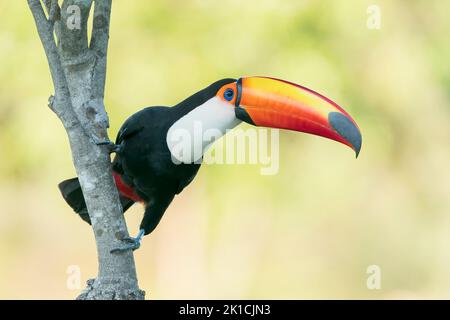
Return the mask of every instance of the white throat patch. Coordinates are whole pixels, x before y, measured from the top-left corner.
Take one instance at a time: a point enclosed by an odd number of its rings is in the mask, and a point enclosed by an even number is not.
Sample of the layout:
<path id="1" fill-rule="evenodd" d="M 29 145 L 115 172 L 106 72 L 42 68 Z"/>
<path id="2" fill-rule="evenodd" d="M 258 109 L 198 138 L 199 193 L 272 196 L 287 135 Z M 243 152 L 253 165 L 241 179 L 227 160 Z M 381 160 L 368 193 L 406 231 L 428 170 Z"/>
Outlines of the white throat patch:
<path id="1" fill-rule="evenodd" d="M 173 124 L 169 129 L 166 138 L 167 144 L 172 156 L 172 161 L 177 164 L 184 163 L 201 163 L 203 155 L 212 143 L 222 137 L 227 131 L 237 126 L 242 121 L 235 117 L 234 107 L 228 103 L 216 97 L 214 97 L 192 110 Z"/>

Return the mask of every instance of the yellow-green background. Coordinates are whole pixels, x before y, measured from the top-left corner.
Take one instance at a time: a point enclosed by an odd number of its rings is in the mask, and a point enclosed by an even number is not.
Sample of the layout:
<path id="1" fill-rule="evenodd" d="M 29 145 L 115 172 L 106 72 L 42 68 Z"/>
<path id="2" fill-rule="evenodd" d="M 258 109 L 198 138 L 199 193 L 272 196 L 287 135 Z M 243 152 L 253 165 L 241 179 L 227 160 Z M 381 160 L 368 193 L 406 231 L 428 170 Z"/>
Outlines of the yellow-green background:
<path id="1" fill-rule="evenodd" d="M 135 254 L 141 289 L 146 289 L 148 298 L 450 298 L 450 44 L 448 40 L 450 3 L 446 1 L 362 1 L 188 0 L 130 1 L 114 0 L 106 91 L 106 103 L 111 121 L 110 135 L 114 137 L 121 123 L 134 112 L 147 105 L 171 105 L 220 78 L 247 75 L 268 75 L 290 80 L 312 88 L 334 99 L 353 115 L 363 132 L 363 149 L 357 161 L 349 148 L 325 139 L 283 131 L 280 141 L 280 170 L 276 176 L 260 176 L 258 166 L 240 165 L 204 166 L 195 181 L 174 201 L 157 230 L 143 241 L 143 247 Z M 65 204 L 56 187 L 59 181 L 74 176 L 66 135 L 56 116 L 45 106 L 52 89 L 48 68 L 26 1 L 0 0 L 0 298 L 74 298 L 79 292 L 67 289 L 67 268 L 72 265 L 80 266 L 83 282 L 96 275 L 97 261 L 92 231 Z M 381 30 L 369 30 L 366 25 L 369 4 L 379 4 L 382 13 Z M 366 268 L 371 265 L 381 266 L 382 290 L 368 290 Z M 127 215 L 130 232 L 136 233 L 143 209 L 136 205 Z"/>

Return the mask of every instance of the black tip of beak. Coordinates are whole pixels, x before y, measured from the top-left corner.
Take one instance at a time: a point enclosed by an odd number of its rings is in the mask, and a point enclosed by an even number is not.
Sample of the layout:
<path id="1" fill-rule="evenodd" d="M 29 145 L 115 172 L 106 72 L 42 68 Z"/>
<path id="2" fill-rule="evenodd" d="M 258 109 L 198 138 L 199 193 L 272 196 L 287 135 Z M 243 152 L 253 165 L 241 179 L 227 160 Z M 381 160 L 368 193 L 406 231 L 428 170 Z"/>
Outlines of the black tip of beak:
<path id="1" fill-rule="evenodd" d="M 358 156 L 361 148 L 362 142 L 362 137 L 360 132 L 358 128 L 348 117 L 341 113 L 337 112 L 331 112 L 328 116 L 328 120 L 333 129 L 347 141 L 352 145 L 354 150 L 356 154 L 356 159 Z"/>

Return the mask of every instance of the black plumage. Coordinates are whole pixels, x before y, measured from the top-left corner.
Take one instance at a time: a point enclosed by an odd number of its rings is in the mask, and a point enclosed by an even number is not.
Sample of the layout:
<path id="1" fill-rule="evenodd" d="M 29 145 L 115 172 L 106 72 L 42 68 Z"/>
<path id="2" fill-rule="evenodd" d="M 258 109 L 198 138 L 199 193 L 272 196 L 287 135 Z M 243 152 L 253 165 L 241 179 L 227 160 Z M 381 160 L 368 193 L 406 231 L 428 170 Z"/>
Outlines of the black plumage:
<path id="1" fill-rule="evenodd" d="M 113 172 L 120 176 L 121 180 L 142 200 L 145 206 L 145 212 L 140 226 L 146 235 L 155 229 L 173 198 L 192 182 L 200 167 L 200 163 L 178 164 L 174 163 L 166 142 L 166 136 L 169 129 L 175 122 L 191 111 L 216 95 L 217 91 L 226 84 L 236 81 L 235 79 L 224 79 L 214 83 L 183 101 L 172 107 L 155 106 L 146 108 L 134 114 L 125 121 L 118 133 L 115 143 L 119 150 L 113 161 Z M 86 206 L 77 177 L 62 182 L 59 186 L 66 201 L 84 220 L 89 222 Z M 136 201 L 126 197 L 121 193 L 121 200 L 124 212 Z"/>

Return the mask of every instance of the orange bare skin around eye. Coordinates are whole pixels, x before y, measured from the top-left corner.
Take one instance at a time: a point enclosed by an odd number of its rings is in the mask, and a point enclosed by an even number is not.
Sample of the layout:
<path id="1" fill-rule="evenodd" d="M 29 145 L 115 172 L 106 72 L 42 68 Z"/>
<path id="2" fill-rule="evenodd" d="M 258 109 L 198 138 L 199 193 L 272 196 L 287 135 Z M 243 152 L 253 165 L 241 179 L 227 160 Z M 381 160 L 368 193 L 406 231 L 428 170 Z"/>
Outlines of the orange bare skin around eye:
<path id="1" fill-rule="evenodd" d="M 228 103 L 232 105 L 234 105 L 236 100 L 237 94 L 237 92 L 236 83 L 231 83 L 226 85 L 225 85 L 217 92 L 216 97 L 217 97 L 223 101 Z M 232 89 L 234 93 L 233 99 L 229 101 L 225 99 L 224 94 L 224 92 L 228 89 Z"/>

